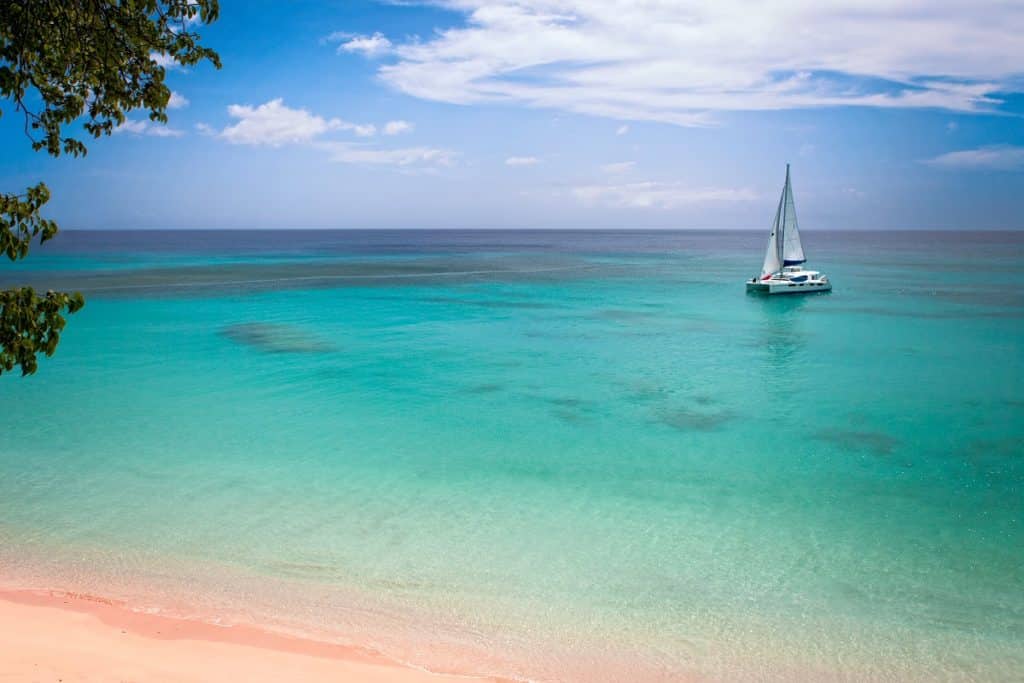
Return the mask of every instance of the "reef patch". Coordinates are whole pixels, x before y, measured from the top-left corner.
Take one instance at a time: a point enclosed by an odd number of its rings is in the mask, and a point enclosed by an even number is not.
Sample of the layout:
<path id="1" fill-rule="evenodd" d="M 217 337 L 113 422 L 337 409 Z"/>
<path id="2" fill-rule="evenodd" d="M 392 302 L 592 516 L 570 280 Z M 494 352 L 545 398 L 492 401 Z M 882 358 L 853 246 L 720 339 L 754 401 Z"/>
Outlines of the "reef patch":
<path id="1" fill-rule="evenodd" d="M 828 429 L 819 431 L 815 435 L 816 439 L 834 444 L 848 451 L 864 451 L 881 456 L 890 455 L 900 443 L 899 439 L 883 432 L 850 430 Z"/>
<path id="2" fill-rule="evenodd" d="M 229 325 L 222 328 L 221 334 L 234 342 L 255 348 L 268 353 L 326 353 L 336 350 L 332 345 L 306 332 L 300 328 L 291 325 L 271 323 L 252 322 Z"/>

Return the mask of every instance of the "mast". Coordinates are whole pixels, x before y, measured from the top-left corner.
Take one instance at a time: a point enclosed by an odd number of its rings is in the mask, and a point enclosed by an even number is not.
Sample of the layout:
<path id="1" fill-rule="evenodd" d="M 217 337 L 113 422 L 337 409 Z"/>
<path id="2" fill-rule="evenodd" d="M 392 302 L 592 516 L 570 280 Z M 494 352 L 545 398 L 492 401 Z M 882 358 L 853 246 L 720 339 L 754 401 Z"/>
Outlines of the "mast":
<path id="1" fill-rule="evenodd" d="M 787 161 L 786 168 L 786 174 L 783 192 L 780 202 L 781 211 L 780 212 L 780 219 L 777 238 L 777 246 L 778 260 L 780 264 L 780 271 L 785 265 L 785 234 L 786 212 L 788 197 L 790 190 L 790 165 Z"/>

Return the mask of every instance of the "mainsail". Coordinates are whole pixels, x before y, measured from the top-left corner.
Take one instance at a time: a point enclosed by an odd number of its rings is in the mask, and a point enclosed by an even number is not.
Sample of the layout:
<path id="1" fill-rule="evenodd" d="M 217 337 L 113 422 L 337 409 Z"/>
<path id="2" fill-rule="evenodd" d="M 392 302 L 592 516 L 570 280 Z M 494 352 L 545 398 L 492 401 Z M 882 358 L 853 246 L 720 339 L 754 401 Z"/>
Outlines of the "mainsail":
<path id="1" fill-rule="evenodd" d="M 789 166 L 787 163 L 787 169 L 785 185 L 783 192 L 784 204 L 782 223 L 782 232 L 784 236 L 783 251 L 783 265 L 796 265 L 804 263 L 805 259 L 800 238 L 793 194 L 790 179 Z"/>
<path id="2" fill-rule="evenodd" d="M 762 270 L 762 276 L 767 276 L 778 272 L 786 265 L 795 265 L 804 263 L 805 259 L 800 239 L 793 195 L 791 186 L 789 166 L 787 163 L 786 179 L 773 224 Z"/>

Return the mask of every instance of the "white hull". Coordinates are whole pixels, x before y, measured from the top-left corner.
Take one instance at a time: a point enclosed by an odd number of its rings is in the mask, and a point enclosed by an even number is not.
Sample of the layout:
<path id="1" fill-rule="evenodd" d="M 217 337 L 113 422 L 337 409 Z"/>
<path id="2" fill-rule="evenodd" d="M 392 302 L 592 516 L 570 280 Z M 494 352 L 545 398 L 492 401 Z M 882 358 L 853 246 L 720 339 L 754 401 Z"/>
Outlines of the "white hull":
<path id="1" fill-rule="evenodd" d="M 832 289 L 831 283 L 826 279 L 819 279 L 796 282 L 785 280 L 752 280 L 746 282 L 746 288 L 748 292 L 767 294 L 795 294 L 828 291 Z"/>

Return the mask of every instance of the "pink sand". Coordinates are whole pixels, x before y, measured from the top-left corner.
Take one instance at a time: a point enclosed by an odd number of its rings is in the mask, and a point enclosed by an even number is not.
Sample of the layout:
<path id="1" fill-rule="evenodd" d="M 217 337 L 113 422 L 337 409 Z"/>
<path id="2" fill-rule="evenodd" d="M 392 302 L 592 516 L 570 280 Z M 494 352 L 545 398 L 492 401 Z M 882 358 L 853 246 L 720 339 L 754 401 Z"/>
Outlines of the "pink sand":
<path id="1" fill-rule="evenodd" d="M 0 590 L 0 680 L 38 681 L 243 681 L 256 683 L 289 680 L 310 682 L 425 683 L 466 683 L 466 677 L 434 674 L 402 666 L 376 653 L 356 648 L 282 635 L 243 625 L 223 627 L 196 621 L 136 612 L 117 602 L 93 596 L 53 591 Z"/>

